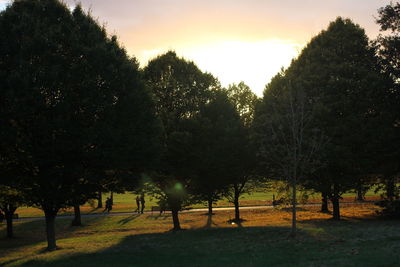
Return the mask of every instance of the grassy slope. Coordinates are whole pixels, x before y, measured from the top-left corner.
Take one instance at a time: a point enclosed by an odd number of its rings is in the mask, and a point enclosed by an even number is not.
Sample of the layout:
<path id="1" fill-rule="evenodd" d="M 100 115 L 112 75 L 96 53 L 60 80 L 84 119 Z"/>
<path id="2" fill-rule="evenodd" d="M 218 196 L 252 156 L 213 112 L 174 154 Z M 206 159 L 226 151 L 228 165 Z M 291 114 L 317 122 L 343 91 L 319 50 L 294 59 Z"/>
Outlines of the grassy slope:
<path id="1" fill-rule="evenodd" d="M 246 220 L 241 226 L 226 223 L 233 215 L 230 211 L 219 212 L 213 218 L 197 213 L 181 215 L 182 226 L 189 230 L 176 233 L 168 232 L 171 226 L 171 219 L 169 215 L 158 216 L 138 215 L 115 217 L 85 218 L 83 227 L 69 227 L 69 220 L 61 219 L 57 220 L 58 244 L 62 249 L 51 253 L 42 253 L 46 243 L 43 238 L 44 221 L 19 222 L 16 227 L 16 234 L 20 237 L 10 241 L 5 239 L 0 239 L 0 264 L 13 265 L 37 266 L 50 264 L 60 266 L 102 266 L 106 265 L 121 266 L 253 266 L 336 266 L 396 266 L 400 260 L 400 225 L 398 221 L 383 221 L 373 217 L 376 208 L 370 205 L 343 207 L 344 222 L 327 221 L 330 215 L 318 213 L 316 207 L 310 207 L 299 210 L 300 234 L 296 240 L 288 239 L 290 219 L 290 213 L 285 210 L 257 210 L 243 211 L 242 215 Z M 0 231 L 4 231 L 4 226 L 1 226 Z"/>

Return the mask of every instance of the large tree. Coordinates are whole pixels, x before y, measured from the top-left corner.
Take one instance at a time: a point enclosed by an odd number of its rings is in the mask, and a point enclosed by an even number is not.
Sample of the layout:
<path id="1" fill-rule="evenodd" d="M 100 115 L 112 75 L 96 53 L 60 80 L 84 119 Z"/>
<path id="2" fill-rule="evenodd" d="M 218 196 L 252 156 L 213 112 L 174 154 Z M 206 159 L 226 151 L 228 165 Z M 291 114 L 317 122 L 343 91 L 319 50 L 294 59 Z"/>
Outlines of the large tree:
<path id="1" fill-rule="evenodd" d="M 310 99 L 305 92 L 300 84 L 293 84 L 291 74 L 287 69 L 274 77 L 264 92 L 263 101 L 258 105 L 255 119 L 254 128 L 256 139 L 259 145 L 258 153 L 261 164 L 261 173 L 266 176 L 273 179 L 286 181 L 290 186 L 292 190 L 291 200 L 292 204 L 292 228 L 291 235 L 296 236 L 296 220 L 297 188 L 306 175 L 310 175 L 318 165 L 318 154 L 325 141 L 325 136 L 321 130 L 313 122 L 316 110 L 319 107 L 315 104 L 310 106 Z"/>
<path id="2" fill-rule="evenodd" d="M 393 81 L 389 91 L 381 98 L 380 105 L 380 116 L 381 120 L 379 124 L 379 132 L 376 144 L 377 149 L 380 153 L 381 157 L 377 164 L 380 168 L 381 177 L 386 191 L 386 197 L 391 201 L 395 196 L 399 197 L 399 193 L 400 189 L 396 186 L 400 172 L 400 151 L 398 148 L 400 145 L 400 56 L 400 2 L 395 2 L 378 9 L 378 17 L 376 21 L 379 24 L 381 33 L 374 42 L 379 61 L 384 71 Z"/>
<path id="3" fill-rule="evenodd" d="M 369 172 L 368 165 L 377 155 L 368 150 L 370 141 L 375 132 L 377 108 L 376 102 L 386 89 L 385 80 L 381 73 L 372 49 L 368 46 L 368 39 L 363 29 L 348 19 L 338 18 L 330 24 L 328 29 L 323 31 L 311 40 L 298 57 L 285 72 L 284 78 L 285 82 L 280 86 L 282 91 L 285 86 L 289 88 L 294 87 L 296 94 L 304 95 L 305 99 L 304 106 L 309 110 L 314 110 L 310 124 L 323 134 L 327 141 L 319 153 L 318 175 L 308 175 L 307 180 L 319 191 L 323 190 L 333 203 L 333 215 L 334 219 L 340 219 L 339 200 L 344 191 L 354 188 L 358 177 Z M 312 178 L 316 179 L 314 184 Z"/>
<path id="4" fill-rule="evenodd" d="M 83 181 L 94 176 L 89 173 L 101 170 L 119 170 L 131 173 L 139 171 L 146 163 L 153 151 L 154 135 L 156 128 L 156 120 L 150 95 L 145 88 L 135 59 L 130 59 L 118 43 L 116 37 L 109 38 L 105 30 L 78 6 L 71 12 L 68 7 L 56 0 L 16 0 L 0 14 L 0 118 L 2 126 L 2 135 L 13 133 L 17 138 L 7 145 L 7 149 L 17 160 L 24 172 L 8 179 L 21 178 L 22 189 L 27 201 L 41 208 L 45 212 L 48 250 L 56 250 L 55 227 L 55 217 L 60 209 L 70 205 Z"/>
<path id="5" fill-rule="evenodd" d="M 251 90 L 243 81 L 238 84 L 232 84 L 227 87 L 226 92 L 230 101 L 235 108 L 240 118 L 241 126 L 233 133 L 235 137 L 235 150 L 231 159 L 232 165 L 232 171 L 228 173 L 230 174 L 229 183 L 230 185 L 226 195 L 229 201 L 233 202 L 235 209 L 235 216 L 234 221 L 241 222 L 239 206 L 240 208 L 239 197 L 247 192 L 248 193 L 251 189 L 250 185 L 257 184 L 255 172 L 256 162 L 256 151 L 255 144 L 252 139 L 251 130 L 254 118 L 255 108 L 259 100 L 255 94 Z"/>
<path id="6" fill-rule="evenodd" d="M 191 121 L 199 112 L 201 107 L 208 102 L 214 90 L 220 86 L 218 82 L 210 73 L 204 73 L 193 63 L 177 56 L 175 52 L 170 51 L 155 58 L 148 63 L 144 70 L 144 76 L 148 86 L 152 90 L 156 103 L 157 115 L 161 118 L 164 130 L 163 133 L 163 149 L 161 153 L 161 159 L 158 168 L 158 174 L 153 176 L 154 181 L 165 194 L 168 204 L 172 211 L 172 216 L 175 230 L 181 229 L 179 221 L 178 213 L 187 198 L 189 186 L 193 172 L 193 160 L 190 146 L 193 141 L 193 129 Z"/>
<path id="7" fill-rule="evenodd" d="M 212 215 L 212 207 L 213 203 L 223 197 L 227 192 L 229 188 L 232 176 L 237 174 L 230 171 L 236 169 L 241 150 L 237 145 L 242 140 L 244 131 L 239 115 L 234 105 L 228 98 L 226 91 L 220 91 L 215 93 L 213 99 L 202 108 L 194 120 L 195 128 L 193 142 L 191 150 L 193 154 L 194 163 L 193 172 L 193 181 L 191 187 L 200 200 L 206 201 L 208 204 L 209 215 Z"/>

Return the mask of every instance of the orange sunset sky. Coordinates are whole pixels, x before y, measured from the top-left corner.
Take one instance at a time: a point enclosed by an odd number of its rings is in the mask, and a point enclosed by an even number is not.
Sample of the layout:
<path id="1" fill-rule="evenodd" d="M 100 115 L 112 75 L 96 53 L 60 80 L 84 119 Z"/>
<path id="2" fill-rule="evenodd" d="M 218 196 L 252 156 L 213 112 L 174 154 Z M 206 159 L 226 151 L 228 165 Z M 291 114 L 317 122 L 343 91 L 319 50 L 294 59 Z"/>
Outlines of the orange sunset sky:
<path id="1" fill-rule="evenodd" d="M 177 54 L 195 62 L 203 71 L 207 71 L 218 77 L 223 86 L 244 81 L 259 97 L 270 79 L 283 67 L 287 67 L 292 59 L 299 53 L 304 45 L 338 16 L 348 17 L 365 29 L 367 34 L 371 39 L 376 37 L 379 31 L 374 19 L 377 15 L 377 9 L 391 2 L 380 0 L 198 0 L 80 0 L 64 0 L 72 9 L 79 1 L 101 24 L 105 24 L 109 33 L 117 35 L 121 43 L 131 56 L 135 56 L 139 61 L 141 66 L 145 66 L 148 60 L 168 50 L 175 50 Z M 11 1 L 0 0 L 0 10 Z"/>

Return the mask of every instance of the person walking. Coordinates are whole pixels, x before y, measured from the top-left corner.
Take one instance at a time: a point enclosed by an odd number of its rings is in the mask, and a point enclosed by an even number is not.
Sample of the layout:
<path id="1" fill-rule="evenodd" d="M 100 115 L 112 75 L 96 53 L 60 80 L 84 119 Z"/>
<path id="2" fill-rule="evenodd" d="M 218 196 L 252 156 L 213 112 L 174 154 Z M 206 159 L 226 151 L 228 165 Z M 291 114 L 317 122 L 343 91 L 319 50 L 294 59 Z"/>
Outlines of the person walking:
<path id="1" fill-rule="evenodd" d="M 107 210 L 108 214 L 112 209 L 112 202 L 111 198 L 107 198 L 106 202 L 105 203 L 105 210 L 103 212 Z"/>
<path id="2" fill-rule="evenodd" d="M 140 213 L 140 204 L 141 200 L 139 195 L 137 195 L 136 199 L 137 209 L 137 213 Z"/>
<path id="3" fill-rule="evenodd" d="M 145 202 L 144 193 L 142 193 L 140 197 L 141 211 L 142 215 L 143 214 L 145 206 Z"/>

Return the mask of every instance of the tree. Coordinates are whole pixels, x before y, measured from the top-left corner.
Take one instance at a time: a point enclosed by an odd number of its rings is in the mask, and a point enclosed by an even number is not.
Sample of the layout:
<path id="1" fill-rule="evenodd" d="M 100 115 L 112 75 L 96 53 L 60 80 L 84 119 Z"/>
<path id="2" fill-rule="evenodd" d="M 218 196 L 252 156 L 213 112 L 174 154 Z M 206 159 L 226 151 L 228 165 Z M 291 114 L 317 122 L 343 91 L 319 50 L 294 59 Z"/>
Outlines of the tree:
<path id="1" fill-rule="evenodd" d="M 314 113 L 314 124 L 326 137 L 328 141 L 319 154 L 321 159 L 322 168 L 317 179 L 323 179 L 313 184 L 318 188 L 321 184 L 333 204 L 333 219 L 340 219 L 339 200 L 342 194 L 348 190 L 354 188 L 358 177 L 370 173 L 369 164 L 377 159 L 375 152 L 371 149 L 370 143 L 374 138 L 379 117 L 379 102 L 388 89 L 385 77 L 381 72 L 373 50 L 369 46 L 364 30 L 350 20 L 339 17 L 325 30 L 311 40 L 287 71 L 290 75 L 292 85 L 301 86 L 308 98 L 307 103 L 311 106 L 318 105 L 318 111 Z"/>
<path id="2" fill-rule="evenodd" d="M 256 177 L 255 172 L 256 163 L 255 144 L 252 139 L 251 133 L 251 129 L 254 117 L 256 104 L 258 103 L 258 98 L 244 82 L 240 82 L 238 85 L 234 84 L 231 85 L 225 90 L 230 100 L 240 117 L 241 125 L 234 133 L 236 137 L 235 151 L 231 160 L 233 164 L 232 168 L 232 172 L 229 172 L 230 176 L 230 190 L 228 190 L 226 195 L 230 201 L 235 205 L 235 222 L 241 222 L 239 206 L 240 206 L 239 201 L 240 196 L 251 189 L 250 182 L 255 182 Z"/>
<path id="3" fill-rule="evenodd" d="M 228 98 L 225 91 L 217 91 L 213 99 L 203 107 L 201 108 L 199 113 L 195 118 L 195 128 L 192 148 L 193 158 L 195 163 L 193 171 L 194 171 L 192 184 L 193 192 L 201 200 L 207 201 L 208 205 L 208 213 L 212 216 L 212 207 L 213 203 L 221 198 L 226 192 L 228 188 L 232 174 L 230 170 L 235 169 L 237 162 L 237 157 L 241 158 L 236 151 L 237 147 L 238 139 L 242 137 L 243 130 L 239 115 L 236 110 L 234 105 Z"/>
<path id="4" fill-rule="evenodd" d="M 178 213 L 184 203 L 187 199 L 189 186 L 191 180 L 193 161 L 191 157 L 191 148 L 190 146 L 193 142 L 193 135 L 192 120 L 195 115 L 199 113 L 201 107 L 207 103 L 211 97 L 212 91 L 219 87 L 218 81 L 210 74 L 201 72 L 194 63 L 178 57 L 175 52 L 171 51 L 161 55 L 150 61 L 144 69 L 144 77 L 148 86 L 152 90 L 156 103 L 156 108 L 157 114 L 161 119 L 163 126 L 163 149 L 160 156 L 161 158 L 157 171 L 159 175 L 154 175 L 153 180 L 165 194 L 170 208 L 171 208 L 174 226 L 174 230 L 181 230 L 180 226 Z"/>
<path id="5" fill-rule="evenodd" d="M 288 177 L 295 182 L 301 172 L 306 186 L 311 187 L 329 197 L 333 205 L 333 219 L 340 219 L 339 200 L 343 193 L 354 188 L 359 177 L 371 173 L 368 165 L 376 159 L 376 154 L 371 151 L 369 143 L 375 134 L 376 125 L 379 120 L 376 115 L 379 111 L 377 100 L 387 90 L 385 77 L 381 73 L 372 49 L 368 45 L 368 40 L 363 30 L 348 19 L 337 18 L 329 27 L 311 40 L 291 66 L 272 80 L 264 94 L 264 112 L 260 111 L 260 120 L 257 125 L 272 125 L 269 132 L 261 127 L 259 133 L 270 133 L 260 140 L 266 140 L 260 154 L 265 156 L 265 163 L 272 166 L 280 165 L 288 170 Z M 311 162 L 311 168 L 308 162 L 310 152 L 316 153 L 314 147 L 318 148 L 318 155 Z M 283 154 L 277 162 L 273 160 L 279 151 Z M 318 171 L 311 175 L 309 170 Z M 277 118 L 274 114 L 280 114 Z"/>
<path id="6" fill-rule="evenodd" d="M 313 122 L 315 111 L 318 105 L 309 105 L 310 100 L 302 88 L 301 84 L 293 84 L 290 72 L 287 70 L 275 76 L 265 89 L 263 101 L 258 107 L 254 126 L 259 146 L 259 156 L 261 161 L 264 166 L 263 171 L 264 175 L 277 180 L 286 180 L 292 188 L 292 229 L 291 234 L 294 238 L 296 234 L 296 220 L 297 188 L 304 176 L 312 174 L 318 163 L 318 153 L 325 141 L 325 137 L 323 133 Z"/>
<path id="7" fill-rule="evenodd" d="M 16 137 L 14 143 L 10 143 L 7 150 L 16 158 L 19 166 L 23 166 L 24 174 L 17 177 L 23 186 L 19 188 L 30 203 L 43 209 L 46 218 L 47 250 L 56 250 L 55 227 L 55 219 L 59 209 L 69 206 L 76 197 L 77 188 L 95 172 L 99 170 L 118 170 L 131 173 L 141 170 L 153 153 L 157 121 L 149 92 L 144 87 L 136 60 L 128 58 L 125 51 L 119 46 L 116 37 L 108 38 L 105 30 L 78 6 L 71 12 L 68 7 L 56 0 L 16 0 L 0 14 L 0 89 L 0 118 L 2 126 L 2 136 L 14 132 Z"/>
<path id="8" fill-rule="evenodd" d="M 400 145 L 400 49 L 400 3 L 396 2 L 395 4 L 391 3 L 379 9 L 378 12 L 379 18 L 375 21 L 379 24 L 381 32 L 373 44 L 377 52 L 379 62 L 384 72 L 392 78 L 392 83 L 388 92 L 381 98 L 380 105 L 380 121 L 378 137 L 375 142 L 377 149 L 381 155 L 380 159 L 377 164 L 381 171 L 381 180 L 385 186 L 387 199 L 390 201 L 396 196 L 395 192 L 400 190 L 396 186 L 400 171 L 400 153 L 398 149 Z"/>
<path id="9" fill-rule="evenodd" d="M 14 237 L 13 228 L 13 217 L 16 210 L 19 207 L 25 202 L 21 193 L 15 189 L 8 186 L 0 185 L 0 210 L 4 213 L 7 224 L 7 237 L 10 238 Z"/>

